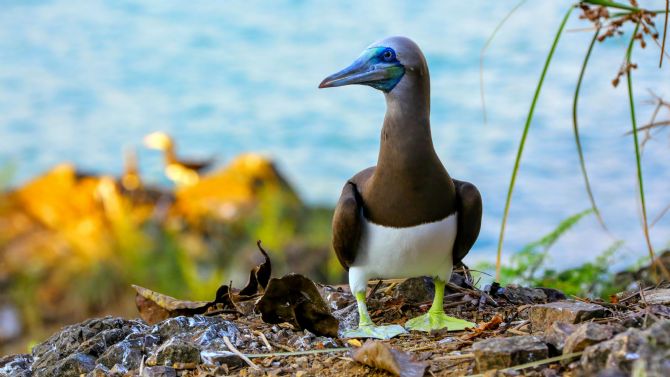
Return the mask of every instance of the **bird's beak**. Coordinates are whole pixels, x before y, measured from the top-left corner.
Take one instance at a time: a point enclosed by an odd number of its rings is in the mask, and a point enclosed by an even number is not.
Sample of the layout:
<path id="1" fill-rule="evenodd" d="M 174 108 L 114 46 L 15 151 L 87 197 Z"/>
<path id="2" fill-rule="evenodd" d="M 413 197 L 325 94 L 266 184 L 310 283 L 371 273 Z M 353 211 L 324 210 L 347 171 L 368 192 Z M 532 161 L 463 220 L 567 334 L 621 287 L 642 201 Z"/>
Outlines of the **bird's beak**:
<path id="1" fill-rule="evenodd" d="M 373 59 L 375 52 L 373 49 L 368 49 L 355 61 L 348 67 L 327 77 L 319 84 L 319 88 L 339 87 L 340 86 L 355 84 L 369 84 L 380 81 L 389 79 L 393 77 L 392 66 L 387 64 L 378 62 Z"/>

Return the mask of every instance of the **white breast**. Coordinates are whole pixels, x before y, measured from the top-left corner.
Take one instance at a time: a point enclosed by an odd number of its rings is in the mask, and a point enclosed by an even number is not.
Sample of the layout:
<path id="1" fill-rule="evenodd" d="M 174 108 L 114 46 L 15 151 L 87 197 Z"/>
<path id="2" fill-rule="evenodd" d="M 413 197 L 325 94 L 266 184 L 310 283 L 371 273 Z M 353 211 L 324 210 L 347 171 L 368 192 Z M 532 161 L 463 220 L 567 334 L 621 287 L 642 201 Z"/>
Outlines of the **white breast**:
<path id="1" fill-rule="evenodd" d="M 453 265 L 452 256 L 452 251 L 457 231 L 457 214 L 455 213 L 440 221 L 404 228 L 394 228 L 378 225 L 363 219 L 364 227 L 357 256 L 349 271 L 350 284 L 353 291 L 362 291 L 370 278 L 402 278 L 420 276 L 438 277 L 447 281 L 451 274 Z"/>

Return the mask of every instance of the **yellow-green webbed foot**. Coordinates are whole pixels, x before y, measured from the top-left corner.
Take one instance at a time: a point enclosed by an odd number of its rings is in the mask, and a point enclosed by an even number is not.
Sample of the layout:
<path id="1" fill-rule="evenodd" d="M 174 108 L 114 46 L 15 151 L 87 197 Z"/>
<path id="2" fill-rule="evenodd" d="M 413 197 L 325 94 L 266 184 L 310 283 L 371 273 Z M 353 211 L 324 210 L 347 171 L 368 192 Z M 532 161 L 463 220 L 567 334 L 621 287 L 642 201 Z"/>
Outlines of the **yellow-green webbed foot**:
<path id="1" fill-rule="evenodd" d="M 341 336 L 344 338 L 365 338 L 390 339 L 401 334 L 406 333 L 406 331 L 401 325 L 392 325 L 378 326 L 373 323 L 369 315 L 365 301 L 365 292 L 355 294 L 357 302 L 360 320 L 358 328 L 344 331 Z"/>
<path id="2" fill-rule="evenodd" d="M 449 331 L 459 331 L 476 326 L 476 324 L 465 320 L 452 317 L 446 315 L 443 308 L 443 301 L 445 282 L 438 279 L 434 279 L 435 285 L 435 295 L 433 303 L 431 307 L 427 313 L 418 317 L 412 319 L 406 322 L 405 327 L 407 330 L 411 330 L 428 332 L 446 329 Z"/>

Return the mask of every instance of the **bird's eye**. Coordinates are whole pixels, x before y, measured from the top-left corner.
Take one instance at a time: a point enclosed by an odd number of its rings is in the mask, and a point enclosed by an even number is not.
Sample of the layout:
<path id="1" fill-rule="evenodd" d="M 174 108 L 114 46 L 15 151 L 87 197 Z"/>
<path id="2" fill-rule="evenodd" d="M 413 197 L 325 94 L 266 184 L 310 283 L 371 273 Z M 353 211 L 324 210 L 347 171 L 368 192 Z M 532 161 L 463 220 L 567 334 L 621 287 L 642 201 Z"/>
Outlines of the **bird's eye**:
<path id="1" fill-rule="evenodd" d="M 388 49 L 383 52 L 383 59 L 388 62 L 388 61 L 392 61 L 394 57 L 394 52 L 390 49 Z"/>

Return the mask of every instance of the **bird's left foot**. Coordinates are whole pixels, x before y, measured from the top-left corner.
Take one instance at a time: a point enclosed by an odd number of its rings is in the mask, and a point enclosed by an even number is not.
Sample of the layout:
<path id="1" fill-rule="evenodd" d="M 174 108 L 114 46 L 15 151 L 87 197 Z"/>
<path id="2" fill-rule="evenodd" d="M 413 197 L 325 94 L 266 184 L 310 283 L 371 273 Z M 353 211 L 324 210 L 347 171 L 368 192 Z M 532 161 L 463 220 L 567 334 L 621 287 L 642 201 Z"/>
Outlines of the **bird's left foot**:
<path id="1" fill-rule="evenodd" d="M 409 320 L 405 323 L 405 327 L 407 330 L 411 330 L 428 332 L 445 329 L 448 331 L 459 331 L 477 326 L 476 324 L 465 320 L 447 316 L 444 312 L 440 313 L 432 313 L 429 311 L 428 313 Z"/>

